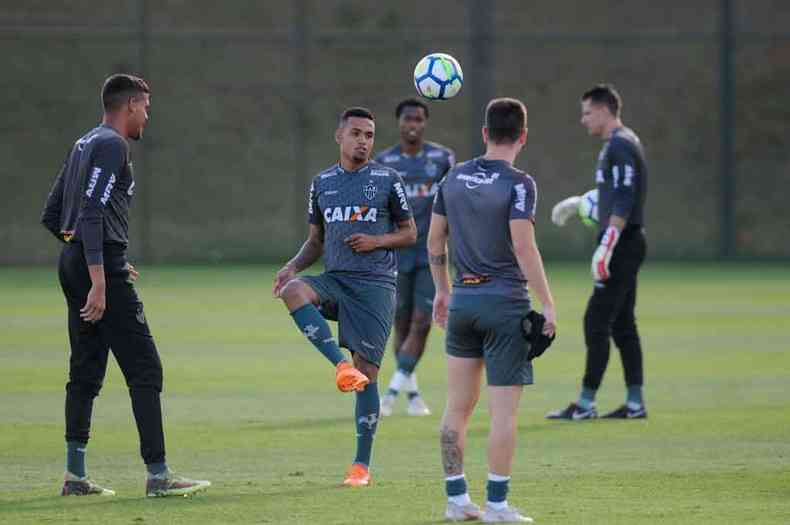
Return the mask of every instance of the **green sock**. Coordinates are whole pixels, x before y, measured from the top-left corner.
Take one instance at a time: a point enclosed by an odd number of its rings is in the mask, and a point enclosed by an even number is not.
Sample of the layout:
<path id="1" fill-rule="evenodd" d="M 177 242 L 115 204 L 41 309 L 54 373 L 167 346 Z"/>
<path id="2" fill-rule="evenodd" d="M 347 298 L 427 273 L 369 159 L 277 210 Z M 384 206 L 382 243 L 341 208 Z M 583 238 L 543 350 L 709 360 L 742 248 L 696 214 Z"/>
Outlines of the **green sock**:
<path id="1" fill-rule="evenodd" d="M 85 460 L 87 443 L 76 441 L 67 441 L 66 444 L 67 451 L 66 466 L 66 470 L 73 475 L 79 477 L 86 477 L 86 462 Z"/>
<path id="2" fill-rule="evenodd" d="M 307 304 L 291 313 L 292 318 L 302 332 L 319 351 L 335 366 L 345 358 L 342 352 L 332 336 L 331 331 L 327 322 L 313 304 Z"/>
<path id="3" fill-rule="evenodd" d="M 377 383 L 369 383 L 362 392 L 356 392 L 356 401 L 355 414 L 357 437 L 357 450 L 354 462 L 369 466 L 372 450 L 372 446 L 379 418 L 380 404 Z"/>
<path id="4" fill-rule="evenodd" d="M 627 396 L 626 403 L 634 408 L 640 408 L 643 404 L 642 385 L 627 385 Z"/>
<path id="5" fill-rule="evenodd" d="M 577 404 L 583 409 L 588 410 L 594 406 L 596 391 L 587 387 L 583 387 Z"/>

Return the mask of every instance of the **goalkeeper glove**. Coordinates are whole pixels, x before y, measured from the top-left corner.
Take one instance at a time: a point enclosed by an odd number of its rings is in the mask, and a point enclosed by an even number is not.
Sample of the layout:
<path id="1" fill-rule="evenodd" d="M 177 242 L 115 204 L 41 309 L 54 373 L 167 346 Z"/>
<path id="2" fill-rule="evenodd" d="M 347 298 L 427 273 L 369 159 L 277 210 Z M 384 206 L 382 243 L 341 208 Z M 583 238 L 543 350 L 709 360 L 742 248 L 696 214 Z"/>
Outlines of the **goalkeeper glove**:
<path id="1" fill-rule="evenodd" d="M 579 204 L 581 203 L 581 196 L 571 196 L 561 201 L 554 206 L 552 210 L 551 219 L 554 224 L 558 226 L 564 226 L 568 219 L 578 213 Z"/>
<path id="2" fill-rule="evenodd" d="M 614 248 L 620 237 L 620 231 L 615 227 L 610 225 L 605 231 L 601 239 L 601 241 L 592 258 L 591 269 L 592 276 L 595 281 L 605 281 L 610 278 L 609 266 Z"/>

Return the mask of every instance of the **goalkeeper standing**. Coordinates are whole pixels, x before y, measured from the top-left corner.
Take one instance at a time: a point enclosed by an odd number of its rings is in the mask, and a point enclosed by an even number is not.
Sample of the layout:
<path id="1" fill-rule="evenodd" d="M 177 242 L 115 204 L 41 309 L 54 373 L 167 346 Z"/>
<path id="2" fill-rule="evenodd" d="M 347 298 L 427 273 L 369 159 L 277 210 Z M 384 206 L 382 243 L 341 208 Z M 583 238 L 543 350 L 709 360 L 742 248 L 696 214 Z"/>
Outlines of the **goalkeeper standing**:
<path id="1" fill-rule="evenodd" d="M 646 194 L 647 172 L 642 145 L 636 134 L 622 123 L 620 116 L 622 105 L 620 96 L 612 85 L 597 85 L 581 97 L 582 123 L 591 135 L 602 138 L 605 142 L 598 157 L 595 179 L 599 195 L 599 245 L 592 256 L 591 270 L 595 285 L 584 316 L 585 339 L 587 350 L 585 372 L 579 399 L 564 409 L 547 414 L 548 419 L 584 420 L 598 417 L 595 402 L 596 393 L 601 384 L 609 359 L 611 336 L 620 352 L 627 391 L 626 403 L 603 417 L 617 419 L 642 419 L 647 417 L 642 391 L 643 381 L 643 362 L 641 344 L 635 317 L 637 276 L 646 254 L 643 213 Z M 556 205 L 552 219 L 561 226 L 577 210 L 579 198 L 569 198 Z"/>

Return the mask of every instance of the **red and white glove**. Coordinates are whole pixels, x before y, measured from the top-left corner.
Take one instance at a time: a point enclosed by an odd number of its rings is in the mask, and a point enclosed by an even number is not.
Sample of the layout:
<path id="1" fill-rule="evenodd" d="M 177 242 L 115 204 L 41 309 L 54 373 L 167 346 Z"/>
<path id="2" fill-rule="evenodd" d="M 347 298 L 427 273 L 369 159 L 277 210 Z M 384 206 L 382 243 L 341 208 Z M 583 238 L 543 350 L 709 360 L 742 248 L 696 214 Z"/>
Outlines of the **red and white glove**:
<path id="1" fill-rule="evenodd" d="M 620 231 L 615 227 L 610 225 L 605 231 L 602 237 L 601 241 L 592 258 L 591 270 L 592 276 L 595 281 L 605 281 L 610 278 L 609 266 L 614 248 L 620 237 Z"/>

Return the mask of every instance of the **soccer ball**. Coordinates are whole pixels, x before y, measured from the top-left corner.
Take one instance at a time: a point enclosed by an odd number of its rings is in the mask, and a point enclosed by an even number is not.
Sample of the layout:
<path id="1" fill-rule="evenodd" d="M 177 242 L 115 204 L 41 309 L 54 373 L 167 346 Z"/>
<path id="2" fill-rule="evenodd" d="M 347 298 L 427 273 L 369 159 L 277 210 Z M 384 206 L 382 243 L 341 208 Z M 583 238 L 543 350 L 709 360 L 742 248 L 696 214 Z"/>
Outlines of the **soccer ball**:
<path id="1" fill-rule="evenodd" d="M 463 84 L 463 73 L 457 60 L 448 54 L 440 53 L 431 53 L 422 58 L 417 64 L 414 70 L 414 82 L 418 93 L 425 98 L 432 100 L 445 100 L 453 97 L 458 94 Z"/>
<path id="2" fill-rule="evenodd" d="M 582 199 L 578 207 L 578 212 L 582 222 L 586 225 L 592 227 L 597 226 L 599 222 L 598 213 L 598 189 L 593 189 L 582 195 Z"/>

